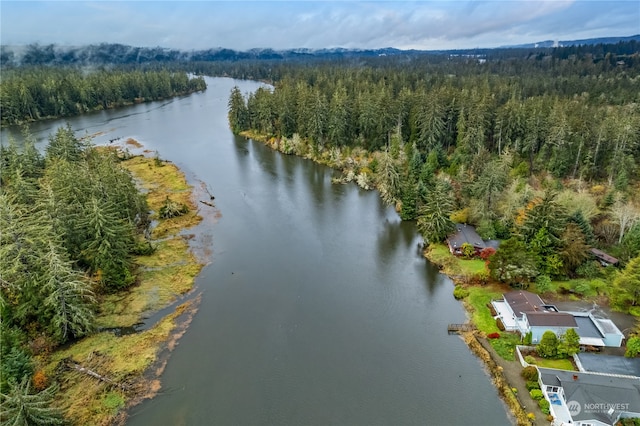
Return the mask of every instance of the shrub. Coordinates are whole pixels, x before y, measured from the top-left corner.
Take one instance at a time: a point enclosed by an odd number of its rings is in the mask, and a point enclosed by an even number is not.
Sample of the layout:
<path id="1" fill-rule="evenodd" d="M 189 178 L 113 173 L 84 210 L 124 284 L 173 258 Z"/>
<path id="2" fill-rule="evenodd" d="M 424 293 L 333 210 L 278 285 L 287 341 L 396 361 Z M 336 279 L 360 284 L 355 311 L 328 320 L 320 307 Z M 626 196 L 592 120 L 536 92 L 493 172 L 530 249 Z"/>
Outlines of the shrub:
<path id="1" fill-rule="evenodd" d="M 575 329 L 571 328 L 570 327 L 560 340 L 557 348 L 558 356 L 561 357 L 573 356 L 575 354 L 579 351 L 579 340 L 580 338 Z"/>
<path id="2" fill-rule="evenodd" d="M 539 389 L 533 389 L 531 390 L 530 391 L 530 395 L 532 399 L 537 400 L 541 400 L 544 396 L 541 390 Z"/>
<path id="3" fill-rule="evenodd" d="M 549 330 L 544 333 L 540 342 L 537 348 L 537 351 L 540 356 L 544 358 L 552 358 L 556 356 L 559 342 L 557 337 L 554 332 Z"/>
<path id="4" fill-rule="evenodd" d="M 453 294 L 455 299 L 459 300 L 464 298 L 468 296 L 469 295 L 469 291 L 465 288 L 459 285 L 455 286 Z"/>
<path id="5" fill-rule="evenodd" d="M 536 418 L 534 413 L 530 412 L 527 414 L 527 418 L 531 421 L 534 422 Z"/>
<path id="6" fill-rule="evenodd" d="M 496 324 L 497 328 L 501 331 L 505 331 L 505 327 L 504 324 L 500 318 L 497 318 L 496 320 Z"/>
<path id="7" fill-rule="evenodd" d="M 479 255 L 480 255 L 480 258 L 484 260 L 488 260 L 492 255 L 496 253 L 496 249 L 495 249 L 492 247 L 487 247 L 483 249 L 482 249 Z"/>
<path id="8" fill-rule="evenodd" d="M 524 359 L 526 363 L 531 364 L 536 364 L 536 361 L 534 357 L 530 355 L 526 355 Z"/>
<path id="9" fill-rule="evenodd" d="M 600 275 L 600 267 L 597 261 L 588 260 L 576 269 L 576 274 L 578 277 L 591 279 L 596 277 Z"/>
<path id="10" fill-rule="evenodd" d="M 32 379 L 34 388 L 35 390 L 40 391 L 44 390 L 48 385 L 48 379 L 44 371 L 42 370 L 37 370 Z"/>
<path id="11" fill-rule="evenodd" d="M 189 207 L 185 204 L 181 204 L 173 201 L 167 196 L 165 200 L 163 205 L 160 207 L 159 212 L 160 217 L 164 219 L 172 218 L 184 215 L 189 211 Z"/>
<path id="12" fill-rule="evenodd" d="M 496 332 L 494 332 L 487 335 L 487 338 L 492 339 L 496 339 L 500 338 L 500 334 Z"/>
<path id="13" fill-rule="evenodd" d="M 532 343 L 532 333 L 530 330 L 529 332 L 525 334 L 524 339 L 524 344 L 527 345 L 531 345 Z"/>
<path id="14" fill-rule="evenodd" d="M 455 222 L 456 223 L 467 223 L 469 215 L 470 210 L 468 207 L 461 210 L 458 210 L 451 213 L 450 216 L 451 221 Z"/>
<path id="15" fill-rule="evenodd" d="M 574 284 L 573 289 L 577 294 L 583 295 L 591 291 L 591 287 L 590 282 L 589 282 L 585 280 L 579 280 Z"/>
<path id="16" fill-rule="evenodd" d="M 470 258 L 474 256 L 475 252 L 475 248 L 469 243 L 466 242 L 462 244 L 461 249 L 461 250 L 463 254 L 466 258 Z"/>
<path id="17" fill-rule="evenodd" d="M 151 242 L 147 241 L 138 241 L 134 246 L 131 251 L 132 254 L 137 255 L 144 256 L 148 256 L 152 254 L 156 251 L 156 247 L 151 244 Z"/>
<path id="18" fill-rule="evenodd" d="M 536 288 L 539 293 L 544 293 L 550 290 L 552 285 L 552 282 L 549 276 L 544 274 L 537 276 L 535 281 L 536 283 Z"/>
<path id="19" fill-rule="evenodd" d="M 160 160 L 159 152 L 157 151 L 155 151 L 154 161 L 154 165 L 157 167 L 160 167 L 164 165 L 161 159 Z"/>
<path id="20" fill-rule="evenodd" d="M 541 410 L 544 414 L 550 414 L 550 402 L 545 399 L 540 399 L 538 402 L 538 404 Z"/>
<path id="21" fill-rule="evenodd" d="M 635 336 L 630 338 L 629 338 L 627 342 L 625 354 L 625 357 L 634 357 L 638 356 L 639 353 L 640 355 L 640 337 Z"/>
<path id="22" fill-rule="evenodd" d="M 521 375 L 525 380 L 530 381 L 537 381 L 538 379 L 538 370 L 533 366 L 528 366 L 522 369 Z"/>
<path id="23" fill-rule="evenodd" d="M 530 391 L 534 389 L 540 389 L 540 386 L 538 382 L 536 381 L 527 381 L 526 383 L 526 387 L 528 391 Z"/>

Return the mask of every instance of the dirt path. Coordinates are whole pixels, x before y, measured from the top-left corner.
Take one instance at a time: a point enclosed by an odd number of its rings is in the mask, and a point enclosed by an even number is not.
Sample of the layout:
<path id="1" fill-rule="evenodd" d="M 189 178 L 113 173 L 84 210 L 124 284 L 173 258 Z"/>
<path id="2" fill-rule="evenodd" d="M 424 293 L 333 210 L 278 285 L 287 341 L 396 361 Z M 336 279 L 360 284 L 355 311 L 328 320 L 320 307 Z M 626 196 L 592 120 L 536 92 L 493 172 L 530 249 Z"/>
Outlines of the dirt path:
<path id="1" fill-rule="evenodd" d="M 506 380 L 509 384 L 511 388 L 517 388 L 517 393 L 516 397 L 526 413 L 534 413 L 536 420 L 530 424 L 537 425 L 546 425 L 549 423 L 546 419 L 546 415 L 541 411 L 537 403 L 529 396 L 529 392 L 526 388 L 525 381 L 520 375 L 522 367 L 518 361 L 508 361 L 499 356 L 487 340 L 487 338 L 477 337 L 478 342 L 486 349 L 495 363 L 502 368 L 502 372 Z"/>

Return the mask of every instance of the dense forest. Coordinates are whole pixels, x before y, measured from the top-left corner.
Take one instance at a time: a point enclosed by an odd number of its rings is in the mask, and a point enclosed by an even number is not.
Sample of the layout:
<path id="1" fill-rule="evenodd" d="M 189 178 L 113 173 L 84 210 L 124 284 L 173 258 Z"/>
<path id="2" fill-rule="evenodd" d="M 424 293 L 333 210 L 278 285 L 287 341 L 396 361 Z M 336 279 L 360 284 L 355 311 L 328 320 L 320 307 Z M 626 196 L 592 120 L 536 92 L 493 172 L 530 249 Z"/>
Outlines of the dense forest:
<path id="1" fill-rule="evenodd" d="M 27 67 L 4 71 L 0 92 L 1 125 L 9 125 L 38 120 L 44 118 L 72 116 L 90 111 L 111 108 L 134 103 L 164 99 L 207 89 L 202 77 L 190 77 L 183 71 L 122 69 L 114 70 L 99 69 L 88 72 L 80 69 L 64 67 Z"/>
<path id="2" fill-rule="evenodd" d="M 0 390 L 2 409 L 0 417 L 2 424 L 22 420 L 21 424 L 61 424 L 61 414 L 48 406 L 56 391 L 55 385 L 49 386 L 42 372 L 34 371 L 33 355 L 46 353 L 60 345 L 94 331 L 94 319 L 100 295 L 121 290 L 135 283 L 132 255 L 152 250 L 143 235 L 149 224 L 147 202 L 139 193 L 129 172 L 120 166 L 119 159 L 113 151 L 95 149 L 75 136 L 73 130 L 69 127 L 60 129 L 50 138 L 44 157 L 34 146 L 33 138 L 25 133 L 24 148 L 18 149 L 13 141 L 0 149 L 1 168 L 0 209 L 0 308 L 1 317 L 0 330 L 2 356 Z"/>
<path id="3" fill-rule="evenodd" d="M 272 88 L 265 87 L 246 95 L 235 89 L 229 98 L 229 118 L 232 131 L 262 138 L 283 152 L 302 155 L 328 164 L 343 171 L 342 181 L 355 181 L 364 188 L 376 187 L 386 202 L 395 206 L 404 220 L 417 220 L 419 229 L 429 244 L 442 241 L 453 231 L 455 222 L 474 224 L 482 238 L 503 240 L 503 244 L 489 264 L 493 278 L 516 285 L 524 285 L 535 280 L 541 290 L 552 280 L 580 277 L 594 279 L 605 274 L 589 254 L 589 247 L 604 248 L 620 258 L 623 264 L 640 254 L 640 210 L 638 192 L 640 157 L 640 66 L 637 53 L 619 55 L 609 54 L 597 61 L 587 47 L 581 53 L 520 60 L 487 60 L 475 57 L 458 57 L 439 62 L 377 58 L 357 63 L 328 63 L 279 69 Z M 640 303 L 640 290 L 620 278 L 613 302 L 626 307 Z"/>

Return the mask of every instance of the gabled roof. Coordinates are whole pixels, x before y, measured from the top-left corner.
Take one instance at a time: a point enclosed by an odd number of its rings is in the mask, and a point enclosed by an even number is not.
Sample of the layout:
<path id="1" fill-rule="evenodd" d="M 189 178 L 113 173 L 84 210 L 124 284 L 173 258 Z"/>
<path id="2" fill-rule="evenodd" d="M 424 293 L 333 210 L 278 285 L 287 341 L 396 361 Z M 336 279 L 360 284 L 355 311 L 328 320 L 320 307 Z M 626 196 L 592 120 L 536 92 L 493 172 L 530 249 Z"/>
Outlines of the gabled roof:
<path id="1" fill-rule="evenodd" d="M 482 239 L 477 233 L 474 227 L 470 225 L 464 224 L 456 224 L 456 232 L 448 237 L 448 242 L 450 247 L 456 248 L 460 248 L 464 243 L 468 243 L 477 248 L 483 249 L 483 248 L 487 247 Z"/>
<path id="2" fill-rule="evenodd" d="M 640 413 L 640 379 L 591 373 L 539 368 L 541 381 L 546 385 L 562 386 L 566 402 L 573 401 L 581 405 L 580 413 L 572 414 L 573 421 L 580 421 L 597 420 L 610 425 L 622 413 Z"/>
<path id="3" fill-rule="evenodd" d="M 521 290 L 519 291 L 512 291 L 504 294 L 504 299 L 511 308 L 514 313 L 518 316 L 525 312 L 544 311 L 543 307 L 544 303 L 538 295 L 527 291 Z"/>
<path id="4" fill-rule="evenodd" d="M 527 319 L 530 326 L 538 326 L 561 327 L 578 327 L 574 316 L 568 313 L 550 312 L 526 312 Z"/>
<path id="5" fill-rule="evenodd" d="M 600 250 L 595 248 L 591 248 L 589 251 L 597 258 L 603 261 L 612 265 L 614 265 L 618 263 L 618 259 Z"/>

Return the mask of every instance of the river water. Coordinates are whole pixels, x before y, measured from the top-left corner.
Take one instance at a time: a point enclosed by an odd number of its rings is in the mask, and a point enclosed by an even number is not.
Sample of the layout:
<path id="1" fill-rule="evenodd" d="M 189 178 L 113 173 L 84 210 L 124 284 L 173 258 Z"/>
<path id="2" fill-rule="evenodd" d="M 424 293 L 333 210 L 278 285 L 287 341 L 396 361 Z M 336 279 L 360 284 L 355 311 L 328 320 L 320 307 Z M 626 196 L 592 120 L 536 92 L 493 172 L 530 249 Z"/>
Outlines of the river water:
<path id="1" fill-rule="evenodd" d="M 211 263 L 204 268 L 196 283 L 203 296 L 200 309 L 166 365 L 160 395 L 131 409 L 128 425 L 499 425 L 512 423 L 481 363 L 458 337 L 447 335 L 446 324 L 465 322 L 465 312 L 452 295 L 453 285 L 420 255 L 421 240 L 413 223 L 402 223 L 392 208 L 383 206 L 376 192 L 362 190 L 354 185 L 331 185 L 332 170 L 302 159 L 277 153 L 254 141 L 232 136 L 227 124 L 226 105 L 231 88 L 237 84 L 243 92 L 256 90 L 259 83 L 220 78 L 207 78 L 208 90 L 186 97 L 86 115 L 67 120 L 79 134 L 105 132 L 94 139 L 95 143 L 108 143 L 108 139 L 133 137 L 184 169 L 191 179 L 200 179 L 211 189 L 222 217 L 199 230 L 212 236 Z M 67 121 L 59 120 L 34 124 L 31 131 L 40 141 Z M 4 143 L 11 128 L 2 132 Z"/>

